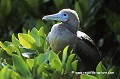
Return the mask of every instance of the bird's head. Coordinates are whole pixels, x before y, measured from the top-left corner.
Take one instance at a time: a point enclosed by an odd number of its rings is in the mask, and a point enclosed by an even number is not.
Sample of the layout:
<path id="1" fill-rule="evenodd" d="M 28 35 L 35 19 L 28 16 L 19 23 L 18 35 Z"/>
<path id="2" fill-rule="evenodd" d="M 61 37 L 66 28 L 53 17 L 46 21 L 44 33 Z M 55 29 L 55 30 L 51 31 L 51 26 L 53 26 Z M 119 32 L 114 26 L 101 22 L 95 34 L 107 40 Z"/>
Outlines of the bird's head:
<path id="1" fill-rule="evenodd" d="M 76 11 L 69 9 L 62 9 L 62 10 L 55 14 L 45 16 L 41 19 L 51 20 L 55 20 L 60 21 L 64 23 L 68 23 L 69 24 L 75 28 L 78 29 L 79 23 L 79 19 L 77 14 Z"/>

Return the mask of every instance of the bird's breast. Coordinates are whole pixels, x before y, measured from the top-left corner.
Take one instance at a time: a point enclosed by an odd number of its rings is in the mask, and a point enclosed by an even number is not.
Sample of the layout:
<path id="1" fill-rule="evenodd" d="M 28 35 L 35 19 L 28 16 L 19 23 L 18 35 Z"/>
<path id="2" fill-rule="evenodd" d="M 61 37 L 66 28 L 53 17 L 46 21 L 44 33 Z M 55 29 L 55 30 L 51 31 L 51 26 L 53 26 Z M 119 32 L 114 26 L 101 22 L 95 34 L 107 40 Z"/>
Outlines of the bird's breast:
<path id="1" fill-rule="evenodd" d="M 69 30 L 62 28 L 55 28 L 57 29 L 52 29 L 48 36 L 48 40 L 49 38 L 48 42 L 49 42 L 51 47 L 53 51 L 58 52 L 63 50 L 65 46 L 66 47 L 68 45 L 70 45 L 72 47 L 74 43 L 76 38 L 75 34 L 71 33 Z"/>

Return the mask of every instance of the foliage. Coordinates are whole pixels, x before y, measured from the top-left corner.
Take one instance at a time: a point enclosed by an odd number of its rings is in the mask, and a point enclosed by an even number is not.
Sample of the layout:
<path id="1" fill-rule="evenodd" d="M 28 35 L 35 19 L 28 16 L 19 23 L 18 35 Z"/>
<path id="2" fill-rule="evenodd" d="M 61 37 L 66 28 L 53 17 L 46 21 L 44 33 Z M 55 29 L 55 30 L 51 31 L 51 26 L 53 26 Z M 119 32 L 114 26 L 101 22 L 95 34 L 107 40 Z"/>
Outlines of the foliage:
<path id="1" fill-rule="evenodd" d="M 47 46 L 45 41 L 46 37 L 45 33 L 44 32 L 44 28 L 42 27 L 38 30 L 35 28 L 34 28 L 26 34 L 24 33 L 18 33 L 18 40 L 14 35 L 13 33 L 12 38 L 12 42 L 5 41 L 4 43 L 0 42 L 0 46 L 3 48 L 0 50 L 4 50 L 1 52 L 1 62 L 0 75 L 1 79 L 37 79 L 58 79 L 56 78 L 63 79 L 67 78 L 72 79 L 74 79 L 76 76 L 76 74 L 72 72 L 77 70 L 77 60 L 75 60 L 75 54 L 72 54 L 72 51 L 69 56 L 67 55 L 68 45 L 63 51 L 62 58 L 61 60 L 58 56 L 58 54 L 56 54 L 51 50 L 47 49 Z M 6 52 L 10 57 L 8 58 L 4 58 L 4 54 L 3 56 L 2 54 Z M 30 57 L 31 54 L 34 57 Z M 11 60 L 11 64 L 10 62 Z"/>

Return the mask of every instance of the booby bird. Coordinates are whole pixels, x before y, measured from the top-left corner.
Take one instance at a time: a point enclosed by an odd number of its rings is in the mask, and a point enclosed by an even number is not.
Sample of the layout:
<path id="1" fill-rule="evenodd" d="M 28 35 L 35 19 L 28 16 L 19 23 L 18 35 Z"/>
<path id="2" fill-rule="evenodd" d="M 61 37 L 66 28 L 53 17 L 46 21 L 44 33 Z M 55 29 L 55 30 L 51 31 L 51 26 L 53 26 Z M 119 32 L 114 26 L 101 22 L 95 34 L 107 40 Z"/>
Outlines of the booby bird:
<path id="1" fill-rule="evenodd" d="M 74 51 L 77 56 L 77 57 L 79 61 L 79 65 L 78 70 L 81 71 L 95 70 L 98 63 L 99 63 L 100 59 L 100 55 L 98 50 L 93 40 L 86 34 L 84 32 L 78 31 L 79 23 L 80 23 L 79 18 L 76 12 L 76 11 L 69 9 L 62 9 L 62 10 L 55 14 L 49 15 L 44 16 L 42 19 L 50 20 L 54 20 L 61 21 L 61 23 L 55 24 L 53 26 L 47 37 L 47 40 L 50 45 L 51 49 L 55 52 L 57 52 L 62 51 L 65 47 L 69 45 L 69 49 Z"/>

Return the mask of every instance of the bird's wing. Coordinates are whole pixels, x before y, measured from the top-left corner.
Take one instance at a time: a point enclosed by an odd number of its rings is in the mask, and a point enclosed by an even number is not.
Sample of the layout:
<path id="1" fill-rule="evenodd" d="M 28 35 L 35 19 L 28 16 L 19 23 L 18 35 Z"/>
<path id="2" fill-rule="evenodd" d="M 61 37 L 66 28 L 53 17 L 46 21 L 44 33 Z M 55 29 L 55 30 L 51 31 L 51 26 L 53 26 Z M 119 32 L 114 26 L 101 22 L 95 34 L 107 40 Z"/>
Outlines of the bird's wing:
<path id="1" fill-rule="evenodd" d="M 96 44 L 94 42 L 88 35 L 83 32 L 79 31 L 77 31 L 77 37 L 81 40 L 82 40 L 90 46 L 94 48 L 96 48 Z"/>
<path id="2" fill-rule="evenodd" d="M 90 69 L 95 68 L 97 67 L 95 66 L 99 63 L 100 59 L 100 55 L 98 50 L 94 42 L 89 36 L 84 33 L 80 31 L 78 31 L 77 34 L 77 38 L 78 38 L 76 42 L 76 47 L 75 51 L 79 57 L 80 57 L 82 61 L 85 65 L 87 68 L 89 65 L 90 68 L 88 69 L 92 68 Z"/>

